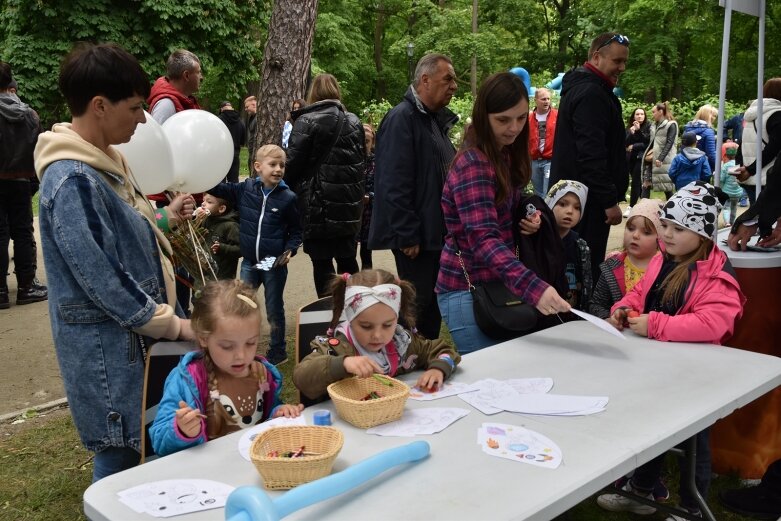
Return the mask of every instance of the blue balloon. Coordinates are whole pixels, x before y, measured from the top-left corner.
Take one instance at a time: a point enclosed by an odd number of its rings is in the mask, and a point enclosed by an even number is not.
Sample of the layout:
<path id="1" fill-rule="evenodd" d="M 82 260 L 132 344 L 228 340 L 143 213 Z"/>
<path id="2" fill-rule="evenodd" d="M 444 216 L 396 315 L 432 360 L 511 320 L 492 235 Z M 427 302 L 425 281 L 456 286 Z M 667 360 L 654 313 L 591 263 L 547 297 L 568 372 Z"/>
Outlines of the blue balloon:
<path id="1" fill-rule="evenodd" d="M 228 496 L 225 509 L 225 518 L 229 521 L 277 521 L 296 511 L 316 503 L 336 496 L 362 485 L 382 473 L 400 464 L 418 461 L 428 456 L 431 447 L 424 441 L 416 441 L 405 445 L 389 449 L 366 459 L 338 473 L 298 486 L 272 501 L 261 488 L 248 486 L 238 488 Z"/>
<path id="2" fill-rule="evenodd" d="M 527 91 L 531 96 L 531 83 L 530 76 L 528 72 L 525 68 L 519 67 L 514 67 L 509 70 L 510 73 L 514 74 L 520 78 L 521 78 L 526 87 Z"/>
<path id="3" fill-rule="evenodd" d="M 560 92 L 564 75 L 561 71 L 557 76 L 557 77 L 547 83 L 545 87 Z"/>

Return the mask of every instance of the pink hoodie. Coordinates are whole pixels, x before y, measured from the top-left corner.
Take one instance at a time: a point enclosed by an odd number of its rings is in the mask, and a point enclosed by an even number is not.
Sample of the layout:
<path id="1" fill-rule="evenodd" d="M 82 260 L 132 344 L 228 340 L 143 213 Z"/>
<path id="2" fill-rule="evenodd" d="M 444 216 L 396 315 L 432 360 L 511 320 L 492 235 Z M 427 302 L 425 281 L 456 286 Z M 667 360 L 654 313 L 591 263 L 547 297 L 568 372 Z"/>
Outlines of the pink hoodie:
<path id="1" fill-rule="evenodd" d="M 664 341 L 689 342 L 706 342 L 720 345 L 732 335 L 736 322 L 742 314 L 746 298 L 742 293 L 726 255 L 715 245 L 707 260 L 697 261 L 685 293 L 683 306 L 677 315 L 672 316 L 664 313 L 653 311 L 648 315 L 648 338 Z M 647 296 L 662 266 L 663 256 L 659 255 L 652 259 L 644 276 L 625 297 L 612 306 L 611 315 L 618 307 L 630 308 L 639 312 L 643 312 Z"/>

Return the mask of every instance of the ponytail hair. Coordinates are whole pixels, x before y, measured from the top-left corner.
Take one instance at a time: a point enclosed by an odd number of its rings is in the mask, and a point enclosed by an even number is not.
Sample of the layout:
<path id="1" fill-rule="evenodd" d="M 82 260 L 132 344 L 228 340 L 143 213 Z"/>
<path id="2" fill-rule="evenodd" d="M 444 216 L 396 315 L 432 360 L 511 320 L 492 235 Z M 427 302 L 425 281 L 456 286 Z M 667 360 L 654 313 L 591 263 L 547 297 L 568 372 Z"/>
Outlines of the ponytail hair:
<path id="1" fill-rule="evenodd" d="M 401 297 L 399 313 L 399 318 L 405 327 L 414 330 L 416 322 L 415 302 L 416 292 L 415 288 L 410 282 L 398 279 L 396 275 L 381 269 L 371 269 L 361 271 L 350 276 L 342 275 L 337 275 L 332 279 L 330 287 L 333 303 L 333 313 L 330 328 L 335 328 L 341 318 L 344 307 L 346 286 L 361 286 L 372 287 L 383 284 L 397 284 L 401 290 Z"/>

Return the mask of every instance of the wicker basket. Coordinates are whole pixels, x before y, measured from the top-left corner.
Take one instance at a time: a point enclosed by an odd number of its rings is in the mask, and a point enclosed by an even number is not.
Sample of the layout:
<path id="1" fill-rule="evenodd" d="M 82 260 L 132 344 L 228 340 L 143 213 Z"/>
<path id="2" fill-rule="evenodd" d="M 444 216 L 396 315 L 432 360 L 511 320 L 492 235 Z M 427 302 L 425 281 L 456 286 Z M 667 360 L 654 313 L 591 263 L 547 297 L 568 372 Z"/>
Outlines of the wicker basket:
<path id="1" fill-rule="evenodd" d="M 301 484 L 315 480 L 330 474 L 334 462 L 343 445 L 343 433 L 334 427 L 318 426 L 290 426 L 272 428 L 257 436 L 250 447 L 250 458 L 263 479 L 265 487 L 269 489 L 289 489 Z M 269 453 L 273 451 L 285 452 L 298 450 L 301 446 L 305 447 L 305 452 L 315 453 L 315 455 L 305 455 L 297 458 L 269 457 Z"/>
<path id="2" fill-rule="evenodd" d="M 401 417 L 410 391 L 408 386 L 404 382 L 385 376 L 365 378 L 352 377 L 330 384 L 327 389 L 329 395 L 334 403 L 337 414 L 344 420 L 359 428 L 368 428 L 397 420 Z M 362 401 L 362 398 L 374 391 L 378 393 L 382 398 Z M 393 386 L 384 385 L 380 380 L 389 381 Z"/>

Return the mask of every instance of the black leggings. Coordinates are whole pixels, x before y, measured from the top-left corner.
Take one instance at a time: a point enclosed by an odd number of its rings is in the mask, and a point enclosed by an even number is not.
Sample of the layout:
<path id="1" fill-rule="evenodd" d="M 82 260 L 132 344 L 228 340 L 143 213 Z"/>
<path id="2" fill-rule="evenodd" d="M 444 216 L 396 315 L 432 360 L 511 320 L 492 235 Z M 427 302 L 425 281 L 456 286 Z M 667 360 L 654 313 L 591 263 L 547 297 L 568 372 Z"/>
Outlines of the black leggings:
<path id="1" fill-rule="evenodd" d="M 359 271 L 357 262 L 355 256 L 350 257 L 336 258 L 336 271 L 334 270 L 333 257 L 324 259 L 319 259 L 311 258 L 315 287 L 318 297 L 321 298 L 330 294 L 329 286 L 334 274 L 339 273 L 348 273 L 352 274 Z"/>

